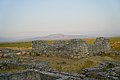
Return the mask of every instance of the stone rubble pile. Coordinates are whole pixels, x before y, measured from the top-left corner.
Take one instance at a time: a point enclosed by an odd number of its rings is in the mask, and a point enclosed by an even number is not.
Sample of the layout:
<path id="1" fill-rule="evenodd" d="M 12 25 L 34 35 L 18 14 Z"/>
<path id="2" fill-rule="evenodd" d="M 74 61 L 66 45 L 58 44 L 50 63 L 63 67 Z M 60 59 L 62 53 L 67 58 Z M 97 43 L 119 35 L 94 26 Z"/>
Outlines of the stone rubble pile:
<path id="1" fill-rule="evenodd" d="M 44 74 L 40 72 L 35 71 L 35 70 L 30 69 L 28 70 L 21 71 L 14 73 L 4 74 L 0 74 L 0 80 L 55 80 L 59 77 L 56 76 L 53 76 L 45 74 Z"/>
<path id="2" fill-rule="evenodd" d="M 101 79 L 104 80 L 120 80 L 120 64 L 115 62 L 110 62 L 106 61 L 106 62 L 100 64 L 98 67 L 85 69 L 84 70 L 82 74 L 86 76 L 87 77 L 93 78 L 101 80 Z"/>
<path id="3" fill-rule="evenodd" d="M 19 55 L 30 54 L 31 52 L 31 50 L 17 50 L 6 48 L 1 48 L 0 51 L 0 58 L 14 58 Z"/>

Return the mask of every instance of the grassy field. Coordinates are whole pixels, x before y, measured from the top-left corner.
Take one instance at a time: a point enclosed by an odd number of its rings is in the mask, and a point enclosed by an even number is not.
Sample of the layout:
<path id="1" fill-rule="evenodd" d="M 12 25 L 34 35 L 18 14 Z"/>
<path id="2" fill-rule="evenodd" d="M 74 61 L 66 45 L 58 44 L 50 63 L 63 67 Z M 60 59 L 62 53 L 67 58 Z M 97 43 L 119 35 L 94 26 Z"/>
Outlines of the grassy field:
<path id="1" fill-rule="evenodd" d="M 30 42 L 14 42 L 12 43 L 0 43 L 0 48 L 7 48 L 20 49 L 31 49 L 32 45 L 32 43 Z"/>
<path id="2" fill-rule="evenodd" d="M 95 56 L 90 57 L 86 58 L 78 59 L 69 59 L 55 58 L 46 58 L 42 59 L 44 58 L 41 59 L 47 61 L 49 62 L 49 66 L 54 69 L 61 71 L 70 72 L 75 72 L 80 73 L 82 69 L 87 68 L 94 67 L 98 66 L 101 62 L 108 61 L 113 61 L 120 62 L 120 56 L 112 54 L 108 54 L 110 55 Z"/>
<path id="3" fill-rule="evenodd" d="M 81 73 L 81 69 L 82 70 L 85 68 L 95 67 L 99 65 L 101 63 L 105 61 L 111 61 L 120 62 L 120 55 L 110 54 L 106 54 L 108 55 L 94 56 L 85 58 L 77 59 L 72 59 L 68 58 L 70 59 L 66 58 L 58 57 L 53 56 L 55 57 L 48 56 L 50 57 L 44 56 L 29 56 L 25 55 L 19 56 L 13 59 L 14 58 L 7 58 L 11 60 L 19 59 L 21 62 L 19 63 L 24 63 L 28 64 L 36 62 L 45 61 L 47 61 L 50 68 L 51 67 L 53 69 L 60 71 L 68 72 L 72 72 Z M 30 61 L 24 62 L 24 60 L 26 60 L 28 59 Z M 19 68 L 18 66 L 18 70 L 20 70 L 23 68 Z M 4 60 L 5 59 L 0 59 L 0 60 Z M 14 70 L 16 70 L 15 68 Z M 12 71 L 13 73 L 13 70 Z"/>

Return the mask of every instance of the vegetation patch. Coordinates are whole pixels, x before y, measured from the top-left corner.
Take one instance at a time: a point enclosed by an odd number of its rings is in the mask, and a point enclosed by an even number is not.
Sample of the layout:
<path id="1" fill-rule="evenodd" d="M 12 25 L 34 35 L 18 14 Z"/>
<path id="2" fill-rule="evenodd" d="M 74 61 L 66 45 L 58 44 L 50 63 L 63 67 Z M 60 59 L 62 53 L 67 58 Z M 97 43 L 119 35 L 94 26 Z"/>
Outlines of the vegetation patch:
<path id="1" fill-rule="evenodd" d="M 34 61 L 40 61 L 38 60 L 43 61 L 47 61 L 49 65 L 50 68 L 51 66 L 51 68 L 59 71 L 68 72 L 74 72 L 81 73 L 81 71 L 85 68 L 89 68 L 98 66 L 99 64 L 105 61 L 119 61 L 118 58 L 114 58 L 111 56 L 107 55 L 103 55 L 101 56 L 94 56 L 86 58 L 78 59 L 70 59 L 57 57 L 53 56 L 55 57 L 51 57 L 39 56 L 34 57 Z"/>
<path id="2" fill-rule="evenodd" d="M 104 72 L 106 71 L 110 68 L 114 68 L 116 66 L 110 63 L 105 67 L 100 70 Z"/>
<path id="3" fill-rule="evenodd" d="M 0 48 L 6 48 L 19 49 L 27 49 L 31 47 L 32 47 L 32 43 L 30 42 L 13 42 L 9 43 L 0 43 Z"/>
<path id="4" fill-rule="evenodd" d="M 13 64 L 6 63 L 2 63 L 1 65 L 0 63 L 0 73 L 10 73 L 23 70 L 28 69 L 24 66 L 20 66 Z"/>

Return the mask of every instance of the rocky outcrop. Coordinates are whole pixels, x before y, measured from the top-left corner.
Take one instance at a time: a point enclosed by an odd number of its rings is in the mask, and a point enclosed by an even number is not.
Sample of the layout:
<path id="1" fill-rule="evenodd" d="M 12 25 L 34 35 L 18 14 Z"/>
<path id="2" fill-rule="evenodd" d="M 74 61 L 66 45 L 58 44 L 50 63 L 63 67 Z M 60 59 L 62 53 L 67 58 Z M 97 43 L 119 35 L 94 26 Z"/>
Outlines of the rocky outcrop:
<path id="1" fill-rule="evenodd" d="M 82 74 L 86 76 L 84 77 L 95 78 L 93 79 L 104 80 L 120 80 L 120 64 L 115 62 L 113 62 L 105 61 L 105 62 L 100 64 L 98 67 L 92 68 L 88 68 L 84 69 Z"/>
<path id="2" fill-rule="evenodd" d="M 24 70 L 26 71 L 17 72 L 17 73 L 3 74 L 0 75 L 0 80 L 56 80 L 58 77 L 45 74 L 42 73 L 34 70 Z"/>
<path id="3" fill-rule="evenodd" d="M 85 57 L 91 55 L 95 55 L 103 53 L 108 53 L 110 51 L 111 47 L 109 41 L 110 40 L 102 37 L 99 38 L 96 38 L 96 42 L 95 40 L 94 44 L 88 44 L 83 40 L 79 39 L 63 40 L 54 40 L 50 41 L 42 40 L 38 40 L 32 41 L 32 49 L 34 56 L 35 54 L 44 55 L 55 55 L 66 56 L 74 58 L 78 58 Z"/>

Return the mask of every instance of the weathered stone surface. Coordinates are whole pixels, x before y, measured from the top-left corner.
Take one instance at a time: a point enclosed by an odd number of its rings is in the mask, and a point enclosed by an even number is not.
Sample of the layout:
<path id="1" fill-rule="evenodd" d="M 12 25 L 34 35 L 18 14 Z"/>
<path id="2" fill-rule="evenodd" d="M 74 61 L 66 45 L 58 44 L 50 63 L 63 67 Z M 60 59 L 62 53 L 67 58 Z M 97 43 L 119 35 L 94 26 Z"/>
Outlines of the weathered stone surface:
<path id="1" fill-rule="evenodd" d="M 1 74 L 0 76 L 0 80 L 56 80 L 58 77 L 45 74 L 41 73 L 42 72 L 37 72 L 33 70 L 26 70 L 24 71 L 15 73 L 7 74 Z"/>
<path id="2" fill-rule="evenodd" d="M 111 62 L 105 61 L 107 62 L 101 63 L 98 67 L 92 68 L 87 68 L 82 71 L 85 71 L 81 74 L 84 74 L 86 77 L 99 79 L 102 80 L 100 79 L 105 80 L 120 80 L 120 64 L 115 62 Z"/>
<path id="3" fill-rule="evenodd" d="M 103 53 L 108 53 L 110 51 L 111 47 L 109 41 L 110 40 L 102 37 L 99 38 L 96 38 L 96 42 L 95 40 L 94 44 L 89 45 L 83 40 L 79 39 L 63 40 L 55 40 L 51 41 L 39 40 L 32 41 L 32 48 L 33 54 L 46 55 L 59 55 L 64 57 L 67 56 L 74 58 L 80 58 L 93 55 L 97 55 Z"/>

